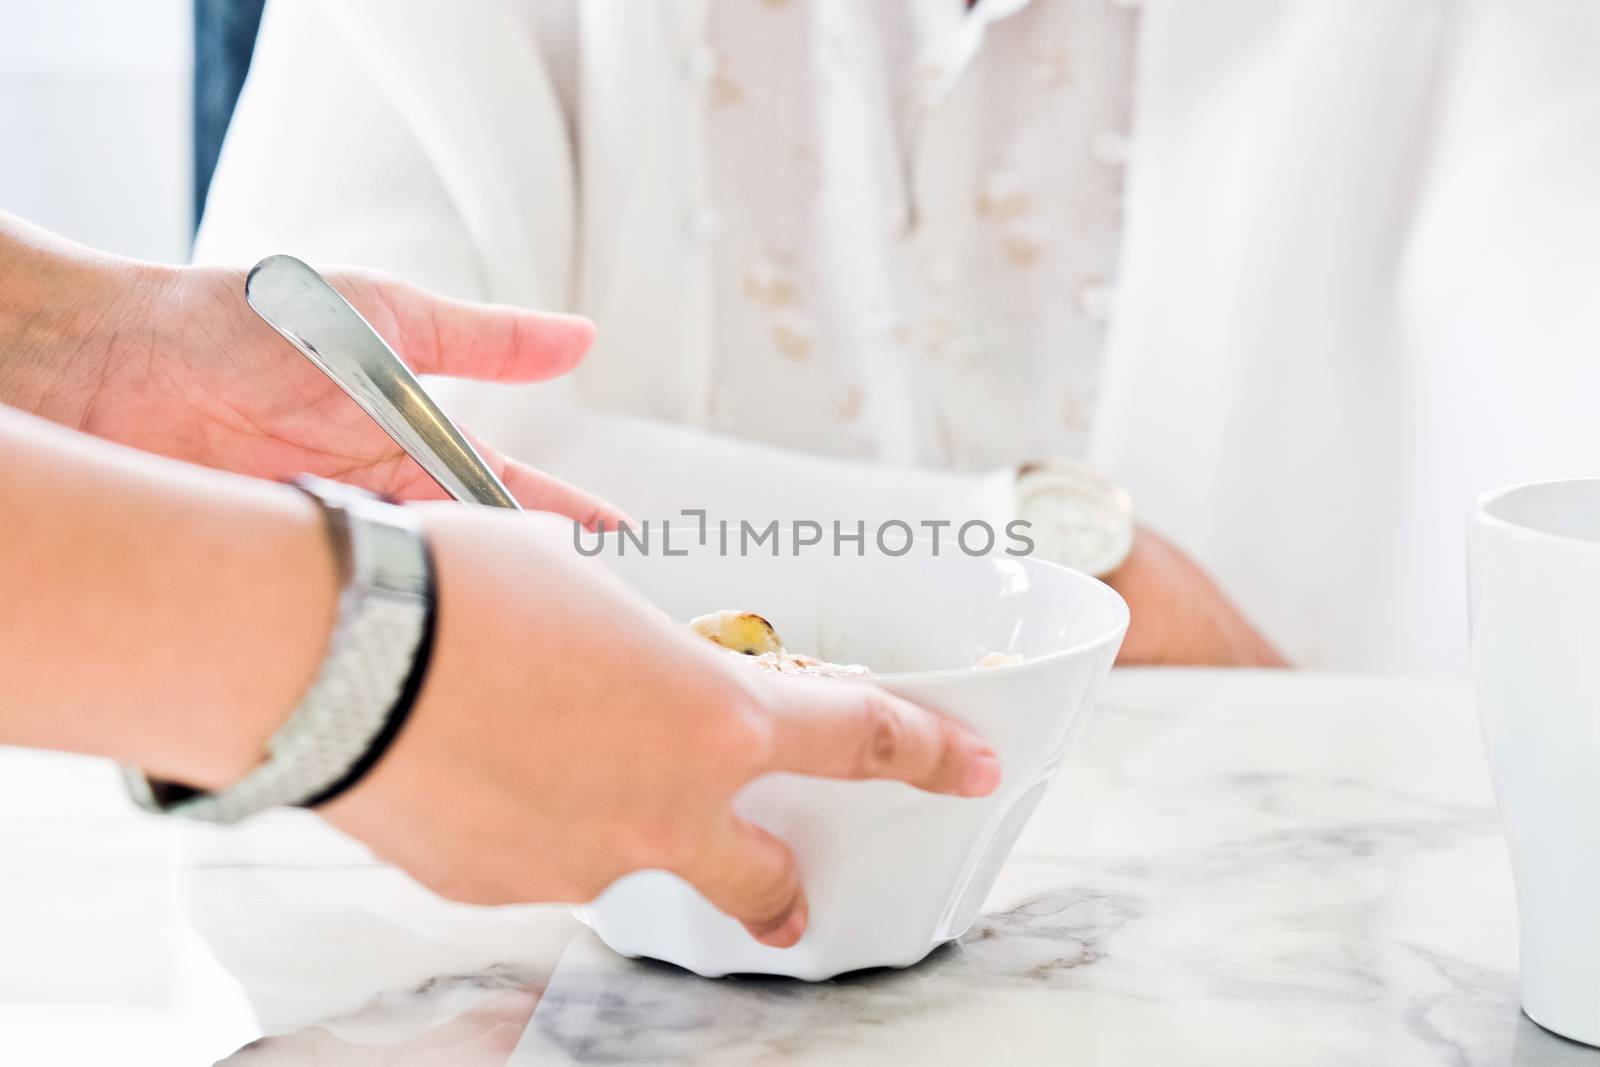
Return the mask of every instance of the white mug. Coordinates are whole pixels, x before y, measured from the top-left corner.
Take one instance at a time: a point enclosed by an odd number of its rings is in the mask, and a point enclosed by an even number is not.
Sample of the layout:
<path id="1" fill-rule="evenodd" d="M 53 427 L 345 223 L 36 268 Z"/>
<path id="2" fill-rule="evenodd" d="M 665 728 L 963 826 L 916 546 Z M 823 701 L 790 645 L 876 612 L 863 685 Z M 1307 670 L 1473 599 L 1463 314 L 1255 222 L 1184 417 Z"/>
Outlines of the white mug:
<path id="1" fill-rule="evenodd" d="M 1600 478 L 1524 485 L 1491 492 L 1477 501 L 1468 530 L 1473 660 L 1476 696 L 1493 782 L 1513 866 L 1520 925 L 1522 1006 L 1533 1021 L 1565 1037 L 1600 1047 Z"/>

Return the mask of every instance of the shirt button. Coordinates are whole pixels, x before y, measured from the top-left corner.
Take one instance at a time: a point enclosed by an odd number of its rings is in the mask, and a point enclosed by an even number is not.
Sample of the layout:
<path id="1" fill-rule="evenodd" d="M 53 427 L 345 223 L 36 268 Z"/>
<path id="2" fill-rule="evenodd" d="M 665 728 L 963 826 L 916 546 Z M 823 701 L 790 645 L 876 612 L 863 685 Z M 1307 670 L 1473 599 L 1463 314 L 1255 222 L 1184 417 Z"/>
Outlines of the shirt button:
<path id="1" fill-rule="evenodd" d="M 700 45 L 690 50 L 684 57 L 684 74 L 691 81 L 702 86 L 710 83 L 717 73 L 720 63 L 716 52 L 710 45 Z"/>
<path id="2" fill-rule="evenodd" d="M 1104 322 L 1109 318 L 1114 291 L 1108 286 L 1097 282 L 1082 286 L 1078 293 L 1078 303 L 1080 311 L 1089 319 L 1099 322 Z"/>
<path id="3" fill-rule="evenodd" d="M 1089 151 L 1092 158 L 1098 162 L 1110 166 L 1121 166 L 1126 164 L 1129 151 L 1129 143 L 1127 137 L 1114 132 L 1101 132 L 1090 138 Z"/>
<path id="4" fill-rule="evenodd" d="M 716 239 L 722 231 L 723 221 L 721 213 L 711 206 L 704 205 L 689 210 L 686 219 L 686 229 L 690 237 L 702 242 L 709 242 Z"/>

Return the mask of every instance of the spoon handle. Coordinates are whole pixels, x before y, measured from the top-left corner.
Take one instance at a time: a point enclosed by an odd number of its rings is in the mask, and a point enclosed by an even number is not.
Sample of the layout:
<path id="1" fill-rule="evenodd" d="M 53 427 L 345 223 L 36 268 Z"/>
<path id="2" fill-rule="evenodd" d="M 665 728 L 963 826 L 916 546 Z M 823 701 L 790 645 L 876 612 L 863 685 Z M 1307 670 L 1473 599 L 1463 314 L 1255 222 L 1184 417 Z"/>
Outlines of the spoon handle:
<path id="1" fill-rule="evenodd" d="M 437 405 L 398 356 L 361 315 L 317 272 L 295 257 L 276 254 L 260 261 L 248 274 L 244 295 L 252 309 L 337 384 L 450 495 L 460 501 L 520 510 L 517 501 L 447 415 Z"/>

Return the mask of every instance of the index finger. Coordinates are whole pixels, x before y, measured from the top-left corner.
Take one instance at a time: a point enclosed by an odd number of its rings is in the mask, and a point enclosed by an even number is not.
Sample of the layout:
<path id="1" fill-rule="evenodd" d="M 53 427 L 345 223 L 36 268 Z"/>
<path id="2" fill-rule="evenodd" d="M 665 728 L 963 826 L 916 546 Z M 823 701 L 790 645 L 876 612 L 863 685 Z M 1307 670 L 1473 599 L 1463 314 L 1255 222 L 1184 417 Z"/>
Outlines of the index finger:
<path id="1" fill-rule="evenodd" d="M 615 530 L 633 523 L 629 516 L 605 500 L 560 479 L 545 474 L 515 460 L 508 460 L 500 475 L 505 485 L 524 507 L 534 510 L 553 512 L 572 518 L 589 531 Z"/>
<path id="2" fill-rule="evenodd" d="M 994 750 L 968 728 L 947 717 L 925 709 L 870 684 L 830 679 L 774 678 L 768 710 L 772 732 L 770 769 L 841 779 L 894 779 L 928 791 L 965 796 L 983 796 L 993 791 L 1001 779 L 1001 768 Z"/>
<path id="3" fill-rule="evenodd" d="M 436 295 L 404 281 L 371 272 L 334 271 L 329 279 L 373 325 L 416 373 L 505 382 L 532 382 L 560 376 L 578 365 L 596 338 L 594 324 L 581 316 L 496 304 L 477 303 Z"/>

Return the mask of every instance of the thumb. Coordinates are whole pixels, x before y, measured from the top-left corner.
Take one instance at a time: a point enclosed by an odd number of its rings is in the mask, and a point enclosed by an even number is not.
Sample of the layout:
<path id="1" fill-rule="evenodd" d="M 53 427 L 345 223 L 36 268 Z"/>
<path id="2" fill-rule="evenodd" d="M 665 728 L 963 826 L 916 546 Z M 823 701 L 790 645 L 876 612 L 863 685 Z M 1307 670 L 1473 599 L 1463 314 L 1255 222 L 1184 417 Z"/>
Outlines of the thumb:
<path id="1" fill-rule="evenodd" d="M 842 779 L 896 779 L 928 791 L 971 797 L 987 795 L 999 785 L 1003 773 L 994 750 L 969 728 L 945 716 L 920 707 L 869 684 L 832 680 L 825 686 L 809 684 L 807 680 L 779 677 L 763 690 L 773 733 L 771 769 Z"/>
<path id="2" fill-rule="evenodd" d="M 558 376 L 574 368 L 592 346 L 596 330 L 592 322 L 579 316 L 500 305 L 476 303 L 437 296 L 408 283 L 367 272 L 345 272 L 330 278 L 416 373 L 505 382 L 531 382 Z"/>

